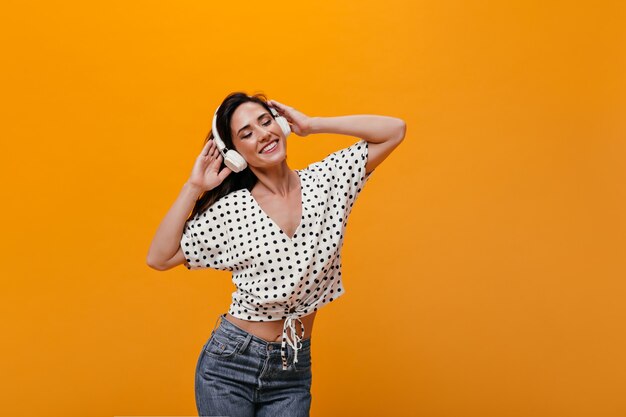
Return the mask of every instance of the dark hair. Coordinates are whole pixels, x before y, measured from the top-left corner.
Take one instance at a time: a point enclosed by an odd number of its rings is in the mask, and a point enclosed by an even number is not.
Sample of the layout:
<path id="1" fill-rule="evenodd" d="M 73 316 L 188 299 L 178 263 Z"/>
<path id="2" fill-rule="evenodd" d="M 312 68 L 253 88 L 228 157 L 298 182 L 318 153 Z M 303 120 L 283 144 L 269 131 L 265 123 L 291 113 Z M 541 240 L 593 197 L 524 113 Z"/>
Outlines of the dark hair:
<path id="1" fill-rule="evenodd" d="M 231 172 L 220 185 L 211 190 L 204 192 L 196 202 L 194 207 L 188 219 L 194 217 L 197 213 L 202 212 L 210 207 L 218 200 L 224 196 L 234 191 L 245 188 L 251 191 L 258 179 L 249 166 L 239 173 Z M 270 108 L 267 104 L 267 97 L 262 93 L 257 93 L 251 96 L 243 92 L 233 92 L 224 99 L 217 112 L 217 118 L 216 125 L 218 134 L 224 143 L 227 149 L 235 149 L 232 139 L 230 123 L 235 110 L 242 104 L 248 102 L 255 102 L 261 105 L 271 114 Z M 205 139 L 204 144 L 214 137 L 211 129 Z M 226 166 L 222 160 L 220 171 Z"/>

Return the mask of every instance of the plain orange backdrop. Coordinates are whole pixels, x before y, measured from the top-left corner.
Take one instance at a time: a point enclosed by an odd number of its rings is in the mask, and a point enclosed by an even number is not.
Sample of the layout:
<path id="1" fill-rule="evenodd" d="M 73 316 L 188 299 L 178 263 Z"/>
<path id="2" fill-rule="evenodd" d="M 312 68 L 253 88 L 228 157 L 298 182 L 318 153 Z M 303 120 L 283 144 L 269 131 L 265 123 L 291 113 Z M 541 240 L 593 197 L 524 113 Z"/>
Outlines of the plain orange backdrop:
<path id="1" fill-rule="evenodd" d="M 313 416 L 534 417 L 626 417 L 626 168 L 626 15 L 623 1 L 361 1 L 113 2 L 7 2 L 0 18 L 2 53 L 2 249 L 0 405 L 4 416 L 196 415 L 193 386 L 196 361 L 218 315 L 227 310 L 234 288 L 226 271 L 151 270 L 144 261 L 155 230 L 186 180 L 208 130 L 214 109 L 231 91 L 262 92 L 311 116 L 379 114 L 403 118 L 407 123 L 406 139 L 369 180 L 351 215 L 343 253 L 345 295 L 319 312 L 313 336 Z M 289 137 L 289 165 L 297 170 L 359 139 L 340 135 Z"/>

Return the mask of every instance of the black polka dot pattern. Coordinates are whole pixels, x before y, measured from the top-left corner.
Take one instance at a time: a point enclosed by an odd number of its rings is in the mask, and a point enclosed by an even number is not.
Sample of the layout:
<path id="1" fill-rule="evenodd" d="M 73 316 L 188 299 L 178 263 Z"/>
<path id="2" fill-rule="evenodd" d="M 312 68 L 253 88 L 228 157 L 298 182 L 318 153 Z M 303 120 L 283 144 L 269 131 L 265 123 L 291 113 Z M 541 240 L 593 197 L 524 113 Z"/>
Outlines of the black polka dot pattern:
<path id="1" fill-rule="evenodd" d="M 348 217 L 361 190 L 374 171 L 365 174 L 369 143 L 362 139 L 352 145 L 335 152 L 301 170 L 295 170 L 301 181 L 302 217 L 294 235 L 290 239 L 261 208 L 247 189 L 241 189 L 224 196 L 203 212 L 196 215 L 185 224 L 180 244 L 187 261 L 187 268 L 191 270 L 208 268 L 232 271 L 232 279 L 237 289 L 233 292 L 229 313 L 237 318 L 253 321 L 272 321 L 305 316 L 343 295 L 344 291 L 341 275 L 341 251 Z"/>

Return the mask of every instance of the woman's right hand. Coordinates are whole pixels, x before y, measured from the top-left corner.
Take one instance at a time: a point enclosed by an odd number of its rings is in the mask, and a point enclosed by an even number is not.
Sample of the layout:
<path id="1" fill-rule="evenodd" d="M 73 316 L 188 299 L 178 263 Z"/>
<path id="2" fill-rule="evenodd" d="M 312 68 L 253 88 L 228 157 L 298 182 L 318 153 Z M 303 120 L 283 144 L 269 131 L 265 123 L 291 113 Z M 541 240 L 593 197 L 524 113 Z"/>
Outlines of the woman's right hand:
<path id="1" fill-rule="evenodd" d="M 223 181 L 232 171 L 232 170 L 226 166 L 219 172 L 223 158 L 216 145 L 212 137 L 211 137 L 204 146 L 193 167 L 188 183 L 197 187 L 203 192 L 211 190 L 220 185 Z"/>

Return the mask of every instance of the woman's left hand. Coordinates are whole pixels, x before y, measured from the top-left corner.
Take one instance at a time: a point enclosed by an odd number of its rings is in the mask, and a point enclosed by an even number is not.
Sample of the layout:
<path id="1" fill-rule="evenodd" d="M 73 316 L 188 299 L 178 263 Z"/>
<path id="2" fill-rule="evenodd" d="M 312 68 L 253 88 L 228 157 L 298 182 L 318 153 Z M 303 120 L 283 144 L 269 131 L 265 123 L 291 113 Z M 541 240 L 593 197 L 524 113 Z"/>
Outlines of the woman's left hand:
<path id="1" fill-rule="evenodd" d="M 283 104 L 274 100 L 268 100 L 267 104 L 275 109 L 279 115 L 284 117 L 289 123 L 292 131 L 299 136 L 304 137 L 311 133 L 311 122 L 312 118 L 300 112 L 289 106 Z"/>

